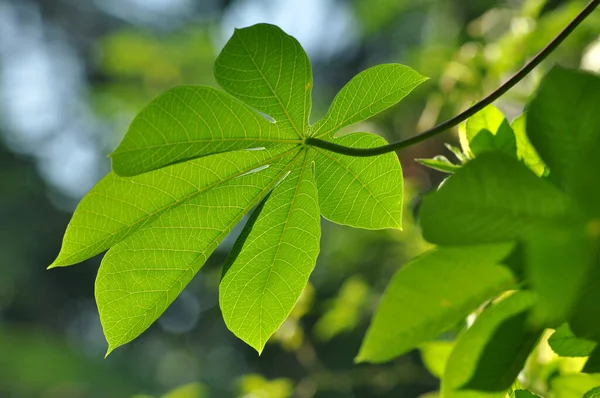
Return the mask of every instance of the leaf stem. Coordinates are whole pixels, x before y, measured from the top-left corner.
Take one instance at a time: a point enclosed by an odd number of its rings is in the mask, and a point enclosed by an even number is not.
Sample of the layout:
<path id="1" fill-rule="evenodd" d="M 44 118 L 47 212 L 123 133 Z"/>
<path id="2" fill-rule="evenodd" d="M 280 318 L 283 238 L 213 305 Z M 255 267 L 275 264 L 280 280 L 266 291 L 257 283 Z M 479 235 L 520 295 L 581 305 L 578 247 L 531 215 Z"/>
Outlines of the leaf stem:
<path id="1" fill-rule="evenodd" d="M 382 146 L 370 148 L 352 148 L 340 145 L 327 141 L 311 137 L 306 140 L 306 144 L 321 148 L 330 151 L 351 156 L 362 157 L 366 157 L 375 156 L 403 149 L 433 137 L 459 124 L 475 114 L 499 98 L 524 78 L 561 44 L 574 30 L 577 26 L 591 14 L 600 3 L 600 0 L 591 0 L 579 14 L 545 47 L 517 72 L 513 76 L 491 93 L 469 108 L 457 115 L 439 124 L 432 128 L 407 139 L 398 141 Z"/>

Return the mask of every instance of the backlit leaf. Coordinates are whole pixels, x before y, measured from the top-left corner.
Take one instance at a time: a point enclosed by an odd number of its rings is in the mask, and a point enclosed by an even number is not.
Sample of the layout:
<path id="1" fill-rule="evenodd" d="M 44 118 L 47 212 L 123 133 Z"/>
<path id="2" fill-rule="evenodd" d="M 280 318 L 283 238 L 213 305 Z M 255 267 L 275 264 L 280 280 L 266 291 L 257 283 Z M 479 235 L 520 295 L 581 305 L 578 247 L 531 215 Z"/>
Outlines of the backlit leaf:
<path id="1" fill-rule="evenodd" d="M 597 344 L 593 341 L 579 338 L 573 334 L 568 324 L 565 323 L 556 329 L 555 331 L 548 340 L 549 345 L 557 355 L 565 357 L 584 357 L 589 355 Z"/>

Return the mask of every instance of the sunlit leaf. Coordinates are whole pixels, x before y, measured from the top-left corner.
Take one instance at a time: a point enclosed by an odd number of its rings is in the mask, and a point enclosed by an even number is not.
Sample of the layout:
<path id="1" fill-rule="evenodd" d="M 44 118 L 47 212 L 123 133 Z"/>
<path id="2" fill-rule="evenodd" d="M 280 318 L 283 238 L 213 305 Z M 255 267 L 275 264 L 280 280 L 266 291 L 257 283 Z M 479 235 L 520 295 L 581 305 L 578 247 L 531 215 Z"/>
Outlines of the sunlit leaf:
<path id="1" fill-rule="evenodd" d="M 231 330 L 259 351 L 286 318 L 303 290 L 319 252 L 320 213 L 335 222 L 368 229 L 401 228 L 402 174 L 397 156 L 392 153 L 373 158 L 354 158 L 330 153 L 305 145 L 305 139 L 321 129 L 321 138 L 359 148 L 386 144 L 384 139 L 363 132 L 333 139 L 339 128 L 370 117 L 398 102 L 426 78 L 406 66 L 391 64 L 376 66 L 358 75 L 339 93 L 324 120 L 313 127 L 308 124 L 311 107 L 312 74 L 310 63 L 299 43 L 276 26 L 261 24 L 235 31 L 215 63 L 215 78 L 226 92 L 199 86 L 182 86 L 171 89 L 152 101 L 134 120 L 120 145 L 112 155 L 114 173 L 109 174 L 82 200 L 67 231 L 61 252 L 52 266 L 64 266 L 76 263 L 109 249 L 99 269 L 96 285 L 96 298 L 105 335 L 109 343 L 109 352 L 139 335 L 154 322 L 185 287 L 224 238 L 242 218 L 260 203 L 235 245 L 225 267 L 219 298 L 226 323 Z"/>
<path id="2" fill-rule="evenodd" d="M 524 162 L 536 175 L 541 176 L 547 172 L 546 167 L 528 138 L 526 131 L 526 114 L 523 114 L 514 120 L 511 124 L 511 126 L 516 137 L 517 151 L 518 158 Z"/>
<path id="3" fill-rule="evenodd" d="M 466 123 L 459 129 L 459 136 L 461 145 L 464 153 L 469 153 L 471 157 L 476 156 L 486 151 L 494 150 L 501 151 L 512 156 L 516 156 L 517 151 L 517 147 L 515 135 L 510 125 L 500 110 L 493 105 L 489 105 L 468 119 Z"/>
<path id="4" fill-rule="evenodd" d="M 316 149 L 316 178 L 318 189 L 321 214 L 329 220 L 341 224 L 368 229 L 401 228 L 403 182 L 401 169 L 396 153 L 390 153 L 375 157 L 353 157 Z M 361 133 L 355 133 L 332 139 L 336 143 L 345 146 L 363 148 L 385 145 L 386 141 L 382 138 L 373 134 Z"/>
<path id="5" fill-rule="evenodd" d="M 600 375 L 592 375 L 577 373 L 572 374 L 561 375 L 552 379 L 550 383 L 554 396 L 562 398 L 582 398 L 590 390 L 596 387 L 600 386 Z"/>
<path id="6" fill-rule="evenodd" d="M 436 170 L 448 173 L 453 173 L 461 167 L 452 163 L 445 157 L 441 155 L 438 155 L 431 159 L 414 159 L 418 162 L 423 165 Z"/>
<path id="7" fill-rule="evenodd" d="M 397 272 L 388 286 L 364 340 L 356 360 L 378 363 L 389 360 L 417 347 L 420 343 L 430 340 L 453 326 L 484 302 L 509 288 L 514 281 L 509 270 L 499 264 L 510 253 L 511 245 L 491 245 L 476 247 L 454 248 L 444 248 L 429 252 L 404 266 Z"/>
<path id="8" fill-rule="evenodd" d="M 449 341 L 431 341 L 420 345 L 419 349 L 423 363 L 430 373 L 440 379 L 443 377 L 448 359 L 454 346 L 454 343 Z"/>

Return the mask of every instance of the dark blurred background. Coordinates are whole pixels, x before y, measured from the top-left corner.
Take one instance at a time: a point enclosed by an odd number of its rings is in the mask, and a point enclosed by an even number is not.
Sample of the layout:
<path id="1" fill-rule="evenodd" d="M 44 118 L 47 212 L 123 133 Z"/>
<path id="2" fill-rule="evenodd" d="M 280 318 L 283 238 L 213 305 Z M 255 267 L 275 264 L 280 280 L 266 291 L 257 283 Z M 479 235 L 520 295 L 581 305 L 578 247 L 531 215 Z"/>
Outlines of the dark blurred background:
<path id="1" fill-rule="evenodd" d="M 381 62 L 403 62 L 431 78 L 398 106 L 353 129 L 380 133 L 390 141 L 408 137 L 460 111 L 496 87 L 544 45 L 584 6 L 582 1 L 496 0 L 86 0 L 0 0 L 0 398 L 160 397 L 179 398 L 229 397 L 266 398 L 434 397 L 439 381 L 426 370 L 417 351 L 384 365 L 353 365 L 353 360 L 380 295 L 394 271 L 426 248 L 413 217 L 420 196 L 445 176 L 418 165 L 413 158 L 443 154 L 453 159 L 442 143 L 458 141 L 451 132 L 400 153 L 406 180 L 405 231 L 364 231 L 323 223 L 322 251 L 309 286 L 291 315 L 260 356 L 226 330 L 217 303 L 220 268 L 234 240 L 229 237 L 179 298 L 154 326 L 136 340 L 103 359 L 106 348 L 92 292 L 100 257 L 65 269 L 45 270 L 59 251 L 63 232 L 78 201 L 111 167 L 106 156 L 117 145 L 135 114 L 158 93 L 178 84 L 215 85 L 212 73 L 214 59 L 235 28 L 262 22 L 276 23 L 302 43 L 313 63 L 315 118 L 322 116 L 335 93 L 356 73 Z M 511 119 L 519 114 L 544 72 L 554 63 L 600 71 L 600 12 L 594 14 L 544 63 L 497 104 Z"/>

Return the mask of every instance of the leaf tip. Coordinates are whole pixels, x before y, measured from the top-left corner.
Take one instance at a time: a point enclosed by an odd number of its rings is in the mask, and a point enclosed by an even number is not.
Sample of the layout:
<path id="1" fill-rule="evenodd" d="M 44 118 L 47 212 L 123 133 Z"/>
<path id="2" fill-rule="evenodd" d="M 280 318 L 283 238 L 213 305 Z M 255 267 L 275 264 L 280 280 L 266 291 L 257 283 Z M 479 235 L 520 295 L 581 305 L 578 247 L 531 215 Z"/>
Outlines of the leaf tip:
<path id="1" fill-rule="evenodd" d="M 104 357 L 105 359 L 120 345 L 113 345 L 109 344 L 107 351 Z"/>

